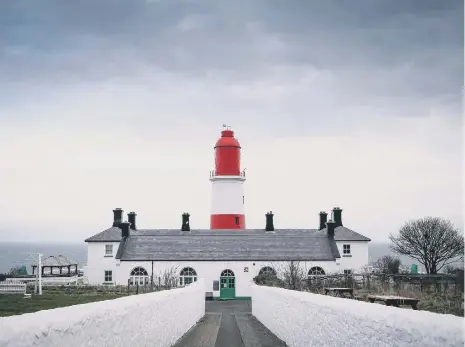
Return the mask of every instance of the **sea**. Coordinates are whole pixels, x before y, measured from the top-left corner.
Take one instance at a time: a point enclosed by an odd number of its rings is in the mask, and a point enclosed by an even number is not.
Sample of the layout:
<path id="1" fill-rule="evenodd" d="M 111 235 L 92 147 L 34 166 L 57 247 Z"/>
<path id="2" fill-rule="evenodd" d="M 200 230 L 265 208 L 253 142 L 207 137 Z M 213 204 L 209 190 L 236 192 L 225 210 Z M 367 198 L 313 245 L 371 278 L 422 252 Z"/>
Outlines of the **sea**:
<path id="1" fill-rule="evenodd" d="M 6 243 L 4 242 L 0 244 L 0 273 L 8 272 L 11 268 L 25 265 L 29 274 L 32 273 L 32 264 L 36 264 L 37 254 L 40 253 L 45 257 L 55 255 L 63 255 L 76 262 L 81 269 L 87 264 L 87 243 L 77 243 L 61 244 L 55 243 Z M 379 243 L 369 242 L 369 259 L 370 263 L 385 255 L 392 255 L 388 243 Z M 408 257 L 401 256 L 400 258 L 403 265 L 410 267 L 414 263 L 418 264 L 418 262 Z"/>
<path id="2" fill-rule="evenodd" d="M 20 267 L 24 264 L 29 274 L 32 274 L 32 264 L 35 264 L 39 253 L 41 253 L 43 258 L 50 256 L 63 255 L 69 258 L 69 259 L 77 262 L 78 268 L 82 269 L 87 264 L 87 243 L 81 243 L 64 244 L 52 243 L 4 243 L 0 243 L 0 273 L 7 273 L 11 268 Z"/>

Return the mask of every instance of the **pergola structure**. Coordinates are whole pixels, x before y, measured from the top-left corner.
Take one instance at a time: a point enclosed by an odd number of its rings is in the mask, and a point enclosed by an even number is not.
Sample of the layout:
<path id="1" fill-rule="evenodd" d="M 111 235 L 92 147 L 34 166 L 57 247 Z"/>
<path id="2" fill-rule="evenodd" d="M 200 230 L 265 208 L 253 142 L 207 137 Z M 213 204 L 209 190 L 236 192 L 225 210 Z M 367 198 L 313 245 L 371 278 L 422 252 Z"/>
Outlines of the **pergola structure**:
<path id="1" fill-rule="evenodd" d="M 78 271 L 78 265 L 76 261 L 71 260 L 65 256 L 61 255 L 55 256 L 50 256 L 42 260 L 41 267 L 41 275 L 77 275 Z M 37 265 L 32 265 L 32 275 L 36 275 Z"/>

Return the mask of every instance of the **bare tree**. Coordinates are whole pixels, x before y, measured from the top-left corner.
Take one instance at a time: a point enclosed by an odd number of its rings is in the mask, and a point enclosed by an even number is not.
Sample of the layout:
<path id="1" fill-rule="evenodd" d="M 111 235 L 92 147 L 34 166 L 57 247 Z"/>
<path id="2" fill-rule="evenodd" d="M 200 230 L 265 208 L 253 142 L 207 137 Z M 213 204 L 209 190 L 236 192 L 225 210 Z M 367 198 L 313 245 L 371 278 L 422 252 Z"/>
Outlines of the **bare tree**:
<path id="1" fill-rule="evenodd" d="M 174 266 L 166 269 L 160 273 L 159 278 L 159 284 L 167 289 L 169 289 L 177 287 L 178 281 L 178 268 Z"/>
<path id="2" fill-rule="evenodd" d="M 399 269 L 401 265 L 401 262 L 399 258 L 391 256 L 392 255 L 387 255 L 380 258 L 376 261 L 373 264 L 377 271 L 383 274 L 397 274 L 399 273 Z"/>
<path id="3" fill-rule="evenodd" d="M 277 272 L 278 276 L 282 281 L 285 288 L 295 290 L 303 290 L 304 286 L 307 279 L 307 272 L 302 264 L 298 261 L 289 261 L 278 265 L 277 268 Z"/>
<path id="4" fill-rule="evenodd" d="M 391 234 L 389 237 L 392 243 L 390 247 L 395 253 L 405 255 L 417 260 L 424 266 L 428 274 L 435 274 L 445 266 L 463 258 L 464 254 L 464 237 L 453 225 L 450 221 L 436 217 L 426 217 L 421 219 L 406 222 L 400 229 L 397 234 Z"/>
<path id="5" fill-rule="evenodd" d="M 462 272 L 464 268 L 462 263 L 461 265 L 449 265 L 445 266 L 444 271 L 444 273 L 449 274 L 456 274 L 457 271 L 462 270 Z"/>

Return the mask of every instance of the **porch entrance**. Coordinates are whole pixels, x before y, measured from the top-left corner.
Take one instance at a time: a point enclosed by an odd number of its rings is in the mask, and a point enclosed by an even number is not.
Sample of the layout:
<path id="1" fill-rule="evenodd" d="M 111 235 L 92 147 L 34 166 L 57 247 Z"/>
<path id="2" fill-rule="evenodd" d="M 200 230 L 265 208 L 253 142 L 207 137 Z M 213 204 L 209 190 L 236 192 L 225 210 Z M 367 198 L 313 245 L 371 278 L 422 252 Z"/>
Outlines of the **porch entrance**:
<path id="1" fill-rule="evenodd" d="M 223 270 L 220 276 L 220 299 L 234 299 L 235 297 L 235 276 L 233 271 L 228 269 L 224 270 Z"/>

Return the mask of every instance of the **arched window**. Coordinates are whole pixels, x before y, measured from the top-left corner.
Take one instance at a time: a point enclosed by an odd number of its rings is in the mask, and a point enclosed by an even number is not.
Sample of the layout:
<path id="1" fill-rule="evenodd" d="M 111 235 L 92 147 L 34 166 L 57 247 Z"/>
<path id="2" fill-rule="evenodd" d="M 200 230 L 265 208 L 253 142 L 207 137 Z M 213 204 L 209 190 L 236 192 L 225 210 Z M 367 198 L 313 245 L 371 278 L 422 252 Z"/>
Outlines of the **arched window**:
<path id="1" fill-rule="evenodd" d="M 221 272 L 221 277 L 235 277 L 234 273 L 233 271 L 229 269 L 226 269 Z"/>
<path id="2" fill-rule="evenodd" d="M 272 276 L 276 276 L 276 271 L 271 267 L 268 266 L 261 268 L 259 272 L 259 276 L 267 276 L 271 277 Z"/>
<path id="3" fill-rule="evenodd" d="M 197 281 L 197 275 L 196 271 L 192 268 L 190 267 L 186 267 L 181 270 L 180 275 L 179 284 L 182 286 L 190 284 Z"/>
<path id="4" fill-rule="evenodd" d="M 325 275 L 325 274 L 324 270 L 320 267 L 316 266 L 317 267 L 312 267 L 308 272 L 308 276 L 310 277 L 314 276 L 318 276 Z"/>
<path id="5" fill-rule="evenodd" d="M 149 276 L 147 271 L 142 267 L 136 267 L 131 271 L 130 278 L 130 284 L 133 285 L 139 284 L 140 285 L 144 285 L 149 283 Z"/>

